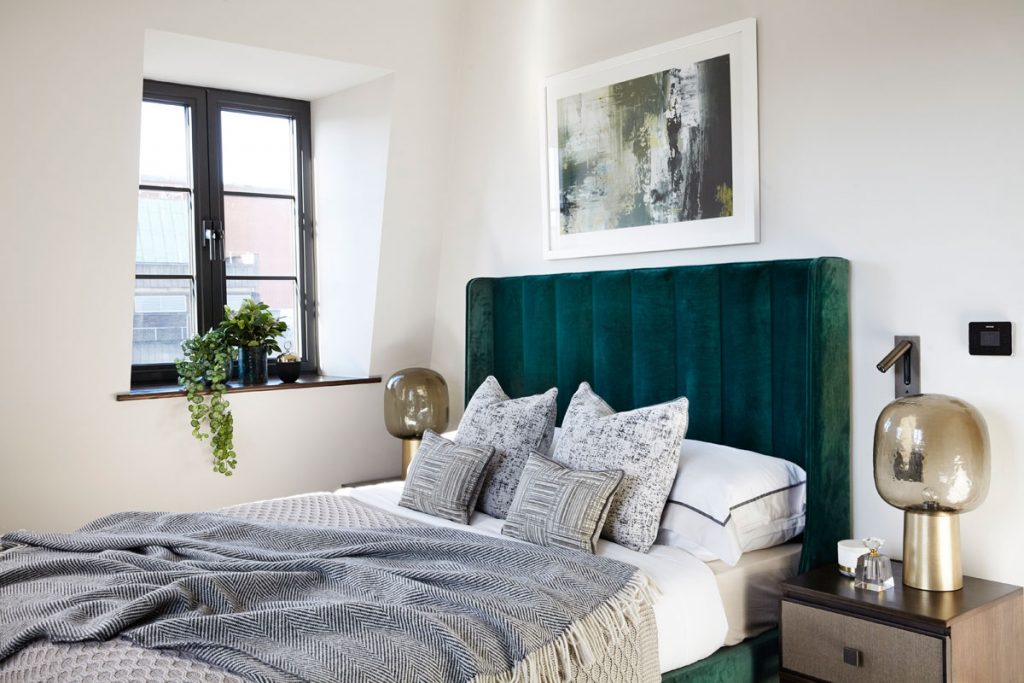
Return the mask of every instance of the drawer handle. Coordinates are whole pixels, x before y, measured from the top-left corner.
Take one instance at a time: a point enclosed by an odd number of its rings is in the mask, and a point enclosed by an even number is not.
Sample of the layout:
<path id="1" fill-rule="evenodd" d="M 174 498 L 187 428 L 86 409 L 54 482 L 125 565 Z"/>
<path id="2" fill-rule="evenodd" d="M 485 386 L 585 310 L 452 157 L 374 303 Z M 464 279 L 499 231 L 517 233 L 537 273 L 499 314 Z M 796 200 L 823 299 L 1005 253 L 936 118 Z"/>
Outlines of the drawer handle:
<path id="1" fill-rule="evenodd" d="M 844 663 L 856 667 L 861 667 L 863 664 L 863 653 L 857 649 L 849 647 L 844 647 L 843 656 Z"/>

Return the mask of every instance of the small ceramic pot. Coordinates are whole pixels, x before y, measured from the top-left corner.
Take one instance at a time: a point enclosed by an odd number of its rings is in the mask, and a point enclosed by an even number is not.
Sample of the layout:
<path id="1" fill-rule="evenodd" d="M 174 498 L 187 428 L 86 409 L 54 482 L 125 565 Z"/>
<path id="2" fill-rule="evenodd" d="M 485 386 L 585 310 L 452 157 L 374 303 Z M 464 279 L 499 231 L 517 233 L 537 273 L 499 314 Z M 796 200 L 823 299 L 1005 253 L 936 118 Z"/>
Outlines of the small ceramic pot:
<path id="1" fill-rule="evenodd" d="M 278 360 L 276 365 L 278 378 L 284 383 L 293 383 L 300 377 L 301 362 L 283 362 Z"/>

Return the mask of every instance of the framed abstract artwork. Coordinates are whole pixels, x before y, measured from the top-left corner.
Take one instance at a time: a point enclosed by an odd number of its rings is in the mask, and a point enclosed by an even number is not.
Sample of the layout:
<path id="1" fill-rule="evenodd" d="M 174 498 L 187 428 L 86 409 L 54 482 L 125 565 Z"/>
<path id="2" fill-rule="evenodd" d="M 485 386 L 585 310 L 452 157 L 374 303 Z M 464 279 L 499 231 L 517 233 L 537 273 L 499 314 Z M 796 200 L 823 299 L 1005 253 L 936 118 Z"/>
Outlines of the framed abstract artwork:
<path id="1" fill-rule="evenodd" d="M 752 243 L 759 241 L 758 146 L 756 20 L 747 19 L 548 78 L 546 82 L 546 173 L 544 257 L 553 259 Z"/>

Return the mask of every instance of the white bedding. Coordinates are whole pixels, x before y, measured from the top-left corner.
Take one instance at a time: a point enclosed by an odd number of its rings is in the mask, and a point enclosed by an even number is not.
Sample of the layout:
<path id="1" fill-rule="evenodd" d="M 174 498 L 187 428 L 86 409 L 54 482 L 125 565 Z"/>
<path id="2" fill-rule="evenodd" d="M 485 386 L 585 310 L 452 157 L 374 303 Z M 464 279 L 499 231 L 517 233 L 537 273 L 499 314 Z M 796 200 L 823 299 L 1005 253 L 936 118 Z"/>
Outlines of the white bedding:
<path id="1" fill-rule="evenodd" d="M 709 656 L 725 643 L 729 627 L 724 606 L 714 574 L 707 564 L 682 549 L 665 546 L 654 546 L 649 553 L 642 554 L 602 539 L 598 544 L 597 554 L 632 564 L 652 578 L 660 593 L 654 605 L 658 634 L 660 669 L 662 673 L 676 669 Z M 466 528 L 459 524 L 397 506 L 404 483 L 399 481 L 356 488 L 343 488 L 336 492 L 400 515 L 432 525 Z M 499 537 L 503 521 L 475 511 L 470 524 L 473 531 Z"/>

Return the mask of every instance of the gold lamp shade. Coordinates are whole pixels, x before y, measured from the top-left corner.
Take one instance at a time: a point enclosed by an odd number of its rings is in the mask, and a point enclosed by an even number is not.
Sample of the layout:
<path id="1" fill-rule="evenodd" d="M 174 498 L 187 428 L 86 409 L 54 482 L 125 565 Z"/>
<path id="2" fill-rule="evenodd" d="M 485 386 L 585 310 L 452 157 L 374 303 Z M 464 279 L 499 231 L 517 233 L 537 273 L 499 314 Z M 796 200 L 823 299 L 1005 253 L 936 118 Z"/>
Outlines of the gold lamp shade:
<path id="1" fill-rule="evenodd" d="M 449 398 L 447 385 L 441 374 L 426 368 L 415 367 L 401 370 L 391 375 L 385 386 L 384 405 L 385 426 L 390 434 L 403 440 L 403 478 L 407 473 L 409 464 L 419 445 L 423 433 L 429 429 L 438 432 L 443 432 L 449 423 Z"/>
<path id="2" fill-rule="evenodd" d="M 904 547 L 904 583 L 914 588 L 943 591 L 957 590 L 963 586 L 960 553 L 959 513 L 975 509 L 986 498 L 990 477 L 990 457 L 988 431 L 983 417 L 971 404 L 953 397 L 937 394 L 917 394 L 896 399 L 882 410 L 876 423 L 874 443 L 874 481 L 879 494 L 889 505 L 905 510 Z"/>

